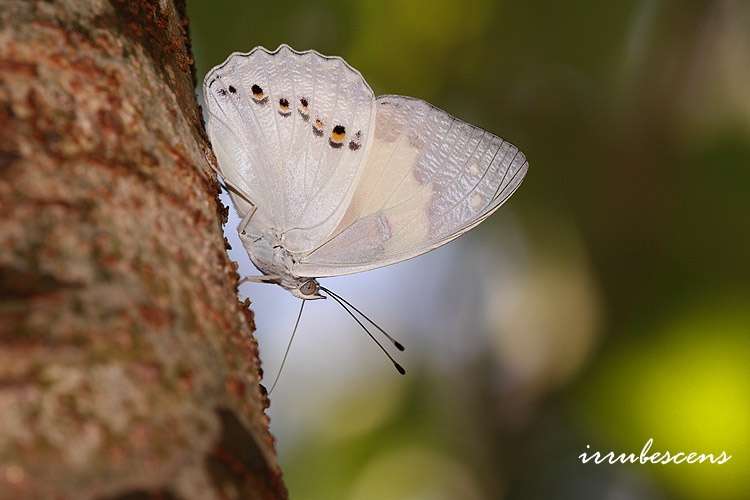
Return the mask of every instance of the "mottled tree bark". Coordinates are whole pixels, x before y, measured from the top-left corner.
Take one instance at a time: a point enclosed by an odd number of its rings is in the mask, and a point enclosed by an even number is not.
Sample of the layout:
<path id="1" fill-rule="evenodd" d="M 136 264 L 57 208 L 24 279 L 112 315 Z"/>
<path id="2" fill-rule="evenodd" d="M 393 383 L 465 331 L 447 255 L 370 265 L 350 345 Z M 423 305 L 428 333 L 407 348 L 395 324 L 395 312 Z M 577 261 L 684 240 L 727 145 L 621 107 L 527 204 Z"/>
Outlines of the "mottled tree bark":
<path id="1" fill-rule="evenodd" d="M 0 0 L 0 437 L 0 498 L 86 499 L 90 498 L 273 499 L 285 496 L 264 409 L 268 402 L 259 385 L 259 365 L 252 313 L 236 297 L 237 275 L 225 252 L 221 226 L 223 214 L 209 162 L 214 160 L 204 133 L 194 94 L 194 77 L 183 2 L 170 0 Z"/>

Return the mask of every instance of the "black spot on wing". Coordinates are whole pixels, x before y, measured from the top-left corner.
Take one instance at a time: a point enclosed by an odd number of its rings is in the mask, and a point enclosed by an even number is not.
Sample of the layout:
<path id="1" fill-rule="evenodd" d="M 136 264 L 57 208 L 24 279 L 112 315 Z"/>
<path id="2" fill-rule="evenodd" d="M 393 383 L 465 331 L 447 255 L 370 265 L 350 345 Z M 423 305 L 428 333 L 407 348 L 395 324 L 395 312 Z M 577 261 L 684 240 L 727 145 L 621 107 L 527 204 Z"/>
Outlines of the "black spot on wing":
<path id="1" fill-rule="evenodd" d="M 306 97 L 301 97 L 299 100 L 299 104 L 297 108 L 300 115 L 304 121 L 309 121 L 309 103 Z"/>
<path id="2" fill-rule="evenodd" d="M 323 134 L 324 125 L 323 121 L 318 118 L 319 119 L 316 119 L 312 126 L 313 133 L 320 138 Z"/>

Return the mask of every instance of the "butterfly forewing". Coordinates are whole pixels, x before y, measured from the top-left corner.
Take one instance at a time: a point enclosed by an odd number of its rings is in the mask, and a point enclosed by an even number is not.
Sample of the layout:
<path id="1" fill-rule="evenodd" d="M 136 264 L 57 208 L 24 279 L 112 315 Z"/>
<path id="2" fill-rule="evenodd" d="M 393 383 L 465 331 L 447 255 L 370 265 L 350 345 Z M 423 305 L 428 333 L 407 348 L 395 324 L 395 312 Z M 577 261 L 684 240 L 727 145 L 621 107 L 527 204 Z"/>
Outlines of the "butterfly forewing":
<path id="1" fill-rule="evenodd" d="M 339 58 L 324 57 L 313 51 L 298 53 L 284 45 L 272 52 L 258 48 L 246 54 L 234 54 L 207 75 L 204 84 L 204 97 L 209 113 L 207 128 L 223 174 L 229 182 L 244 189 L 258 207 L 247 230 L 253 235 L 271 229 L 284 236 L 284 244 L 290 252 L 309 252 L 320 244 L 336 227 L 346 211 L 359 178 L 374 127 L 375 109 L 373 93 L 361 75 Z M 235 194 L 234 199 L 242 217 L 251 207 Z"/>
<path id="2" fill-rule="evenodd" d="M 397 262 L 426 252 L 452 240 L 482 221 L 499 207 L 515 190 L 525 175 L 528 165 L 524 156 L 515 146 L 484 130 L 466 123 L 421 100 L 398 96 L 384 96 L 377 99 L 376 129 L 361 179 L 347 212 L 331 236 L 310 253 L 301 256 L 294 272 L 301 276 L 331 276 L 361 271 Z"/>

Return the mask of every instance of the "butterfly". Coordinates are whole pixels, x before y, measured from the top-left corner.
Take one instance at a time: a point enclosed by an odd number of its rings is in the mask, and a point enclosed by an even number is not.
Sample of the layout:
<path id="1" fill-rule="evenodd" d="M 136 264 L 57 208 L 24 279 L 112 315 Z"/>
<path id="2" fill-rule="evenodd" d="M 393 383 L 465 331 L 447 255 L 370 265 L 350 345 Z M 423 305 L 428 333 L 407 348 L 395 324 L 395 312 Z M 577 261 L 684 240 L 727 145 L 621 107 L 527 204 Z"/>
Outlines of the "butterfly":
<path id="1" fill-rule="evenodd" d="M 242 280 L 277 284 L 302 300 L 294 336 L 306 301 L 332 297 L 367 331 L 403 375 L 403 370 L 351 310 L 356 311 L 403 351 L 404 347 L 349 302 L 318 282 L 318 278 L 362 272 L 410 259 L 448 243 L 485 220 L 515 192 L 528 170 L 528 161 L 516 146 L 481 128 L 473 126 L 420 99 L 395 95 L 376 96 L 361 74 L 341 58 L 326 56 L 312 50 L 298 52 L 283 44 L 273 51 L 258 47 L 246 53 L 234 53 L 207 73 L 202 87 L 206 109 L 206 129 L 218 162 L 218 169 L 241 218 L 238 228 L 243 246 L 262 275 Z"/>

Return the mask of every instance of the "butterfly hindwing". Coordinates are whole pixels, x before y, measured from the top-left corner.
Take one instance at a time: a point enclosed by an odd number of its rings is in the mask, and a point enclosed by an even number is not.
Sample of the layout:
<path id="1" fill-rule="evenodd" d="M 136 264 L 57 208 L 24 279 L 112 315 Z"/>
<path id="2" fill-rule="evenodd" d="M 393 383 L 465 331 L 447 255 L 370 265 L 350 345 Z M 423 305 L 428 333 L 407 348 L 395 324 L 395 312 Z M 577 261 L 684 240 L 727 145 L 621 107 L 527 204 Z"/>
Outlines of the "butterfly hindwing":
<path id="1" fill-rule="evenodd" d="M 251 234 L 270 228 L 284 235 L 285 246 L 292 252 L 309 252 L 335 229 L 347 208 L 359 178 L 374 126 L 375 113 L 374 94 L 360 74 L 339 58 L 323 56 L 313 51 L 299 53 L 283 45 L 273 52 L 258 48 L 246 54 L 235 53 L 205 76 L 204 99 L 208 108 L 207 129 L 223 174 L 229 182 L 240 187 L 251 197 L 258 208 L 247 230 Z M 251 207 L 237 196 L 232 196 L 242 217 Z"/>
<path id="2" fill-rule="evenodd" d="M 352 273 L 387 265 L 419 255 L 450 241 L 478 224 L 503 204 L 519 185 L 529 167 L 525 157 L 515 146 L 484 130 L 464 122 L 421 100 L 402 96 L 382 96 L 377 99 L 377 115 L 375 132 L 361 179 L 347 212 L 331 236 L 313 251 L 301 256 L 294 272 L 301 276 L 329 276 Z"/>

